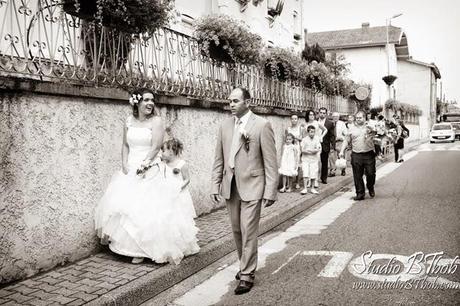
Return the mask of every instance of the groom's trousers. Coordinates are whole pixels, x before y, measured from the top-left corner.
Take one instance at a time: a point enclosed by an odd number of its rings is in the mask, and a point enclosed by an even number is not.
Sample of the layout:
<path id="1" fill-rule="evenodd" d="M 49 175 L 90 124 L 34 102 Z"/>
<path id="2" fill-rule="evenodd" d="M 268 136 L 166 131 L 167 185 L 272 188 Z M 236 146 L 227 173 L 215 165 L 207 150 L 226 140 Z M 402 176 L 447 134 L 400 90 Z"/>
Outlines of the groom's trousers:
<path id="1" fill-rule="evenodd" d="M 225 202 L 229 213 L 232 229 L 240 263 L 240 279 L 250 282 L 254 282 L 254 274 L 257 267 L 258 243 L 258 233 L 261 210 L 261 200 L 251 201 L 242 201 L 239 194 L 236 186 L 235 179 L 232 179 L 231 194 L 230 199 Z"/>

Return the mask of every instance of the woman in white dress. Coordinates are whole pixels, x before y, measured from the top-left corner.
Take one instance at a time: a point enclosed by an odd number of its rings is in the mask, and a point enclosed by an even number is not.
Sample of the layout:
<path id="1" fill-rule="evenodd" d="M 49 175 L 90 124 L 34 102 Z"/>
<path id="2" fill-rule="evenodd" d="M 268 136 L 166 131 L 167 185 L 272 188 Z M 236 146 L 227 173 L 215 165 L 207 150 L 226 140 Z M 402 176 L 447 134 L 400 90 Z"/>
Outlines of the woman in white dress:
<path id="1" fill-rule="evenodd" d="M 161 161 L 160 152 L 165 133 L 165 129 L 161 117 L 155 115 L 155 96 L 152 91 L 146 89 L 131 97 L 130 102 L 133 107 L 133 115 L 128 117 L 124 128 L 122 154 L 122 170 L 114 174 L 106 191 L 95 210 L 95 226 L 98 236 L 103 243 L 109 243 L 109 248 L 114 252 L 121 255 L 133 257 L 133 263 L 141 263 L 145 257 L 158 263 L 173 262 L 178 264 L 184 256 L 199 252 L 196 235 L 198 231 L 192 218 L 183 215 L 175 204 L 179 194 L 178 185 L 167 179 L 165 164 Z"/>
<path id="2" fill-rule="evenodd" d="M 298 153 L 299 155 L 297 160 L 299 163 L 297 167 L 298 173 L 296 177 L 296 181 L 295 186 L 296 189 L 300 189 L 300 185 L 299 183 L 302 179 L 300 171 L 301 169 L 300 157 L 301 157 L 300 143 L 302 140 L 304 133 L 304 128 L 305 128 L 304 124 L 299 123 L 299 118 L 297 114 L 292 114 L 291 117 L 291 124 L 285 131 L 285 137 L 289 134 L 293 135 L 295 139 L 294 138 L 294 143 L 298 148 Z"/>

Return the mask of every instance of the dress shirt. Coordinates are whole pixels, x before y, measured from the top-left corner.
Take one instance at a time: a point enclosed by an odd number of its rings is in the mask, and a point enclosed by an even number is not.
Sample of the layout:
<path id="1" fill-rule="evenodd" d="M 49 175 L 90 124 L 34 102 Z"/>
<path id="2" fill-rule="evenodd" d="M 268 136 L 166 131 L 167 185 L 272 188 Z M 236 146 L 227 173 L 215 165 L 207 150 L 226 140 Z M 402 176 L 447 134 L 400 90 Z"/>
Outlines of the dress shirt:
<path id="1" fill-rule="evenodd" d="M 347 137 L 348 143 L 351 143 L 352 148 L 352 152 L 359 153 L 363 153 L 375 150 L 374 149 L 374 133 L 368 131 L 368 127 L 364 124 L 360 126 L 355 124 L 349 128 L 349 134 Z"/>
<path id="2" fill-rule="evenodd" d="M 335 122 L 336 130 L 336 141 L 343 141 L 345 136 L 347 135 L 347 128 L 345 124 L 345 122 L 338 120 L 340 121 Z"/>
<path id="3" fill-rule="evenodd" d="M 244 129 L 252 113 L 250 110 L 247 113 L 240 118 L 239 119 L 241 123 L 240 123 L 239 127 L 240 129 Z M 236 116 L 235 119 L 235 129 L 237 126 L 238 119 Z"/>

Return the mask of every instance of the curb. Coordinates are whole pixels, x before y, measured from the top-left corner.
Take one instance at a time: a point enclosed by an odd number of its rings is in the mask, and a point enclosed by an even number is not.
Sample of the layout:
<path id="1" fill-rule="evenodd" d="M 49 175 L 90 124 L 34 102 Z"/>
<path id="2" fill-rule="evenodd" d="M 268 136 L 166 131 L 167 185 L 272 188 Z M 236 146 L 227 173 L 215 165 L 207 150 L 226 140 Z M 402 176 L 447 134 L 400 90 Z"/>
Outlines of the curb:
<path id="1" fill-rule="evenodd" d="M 232 233 L 225 236 L 202 247 L 199 254 L 193 256 L 187 257 L 182 261 L 180 265 L 174 265 L 168 264 L 141 277 L 111 291 L 88 303 L 87 305 L 95 306 L 102 305 L 138 305 L 150 299 L 206 267 L 235 250 Z M 353 182 L 353 176 L 347 175 L 346 177 L 337 182 L 323 186 L 321 193 L 313 198 L 305 199 L 300 199 L 294 202 L 295 205 L 279 213 L 262 219 L 259 228 L 259 236 L 267 232 L 311 207 L 328 197 L 337 192 L 343 187 Z M 425 141 L 412 142 L 407 144 L 407 151 L 411 150 Z M 377 166 L 384 164 L 394 158 L 394 154 L 391 154 L 382 161 L 377 161 Z"/>

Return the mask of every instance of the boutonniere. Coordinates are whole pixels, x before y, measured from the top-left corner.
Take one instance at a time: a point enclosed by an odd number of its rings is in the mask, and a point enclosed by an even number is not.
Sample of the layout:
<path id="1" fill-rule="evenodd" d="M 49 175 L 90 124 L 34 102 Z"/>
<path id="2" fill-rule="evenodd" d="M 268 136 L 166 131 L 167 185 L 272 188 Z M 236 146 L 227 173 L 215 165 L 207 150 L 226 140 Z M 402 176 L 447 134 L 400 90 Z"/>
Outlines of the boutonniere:
<path id="1" fill-rule="evenodd" d="M 244 148 L 246 152 L 249 152 L 249 147 L 250 139 L 249 135 L 245 129 L 243 128 L 242 127 L 239 131 L 243 140 L 244 146 Z"/>

